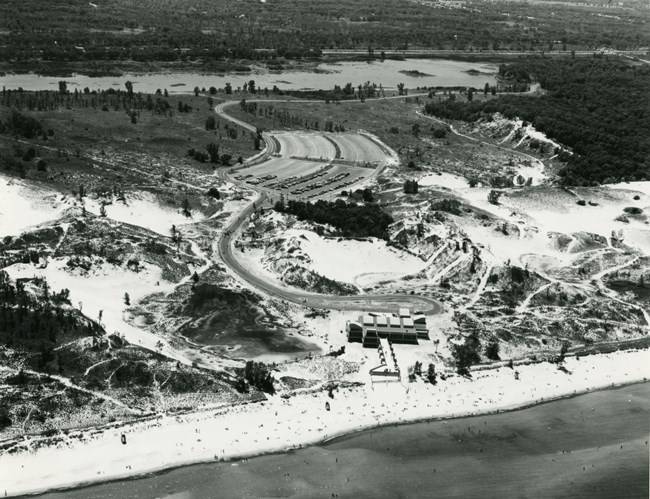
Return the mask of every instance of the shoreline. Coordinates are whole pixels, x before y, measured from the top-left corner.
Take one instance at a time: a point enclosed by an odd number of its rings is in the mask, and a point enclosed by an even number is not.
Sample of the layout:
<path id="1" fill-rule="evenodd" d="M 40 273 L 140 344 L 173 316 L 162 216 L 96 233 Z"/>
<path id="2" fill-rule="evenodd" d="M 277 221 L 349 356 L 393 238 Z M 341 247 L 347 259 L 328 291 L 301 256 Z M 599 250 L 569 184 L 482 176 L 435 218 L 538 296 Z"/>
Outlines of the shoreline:
<path id="1" fill-rule="evenodd" d="M 384 59 L 377 55 L 369 59 L 367 51 L 362 49 L 323 50 L 321 56 L 301 59 L 285 59 L 281 70 L 264 60 L 251 59 L 192 61 L 169 61 L 159 60 L 146 62 L 129 60 L 96 60 L 86 61 L 82 64 L 66 61 L 37 61 L 21 60 L 4 67 L 0 63 L 0 76 L 16 74 L 31 74 L 66 78 L 77 71 L 78 67 L 91 67 L 90 71 L 96 76 L 120 76 L 130 73 L 138 74 L 153 73 L 172 73 L 192 71 L 207 67 L 209 74 L 256 73 L 255 67 L 264 68 L 271 72 L 283 72 L 302 69 L 315 71 L 315 67 L 321 64 L 334 64 L 344 62 L 383 62 L 383 60 L 446 60 L 483 63 L 506 63 L 518 58 L 539 57 L 543 52 L 539 50 L 520 51 L 516 50 L 492 50 L 468 51 L 451 49 L 439 49 L 422 48 L 407 50 L 384 49 Z M 641 58 L 647 54 L 641 50 L 614 50 L 614 55 L 621 57 Z M 601 51 L 597 49 L 582 49 L 575 50 L 575 57 L 589 57 Z M 544 52 L 545 57 L 571 57 L 571 51 L 557 51 Z M 248 67 L 248 72 L 242 69 Z"/>
<path id="2" fill-rule="evenodd" d="M 568 400 L 592 393 L 619 389 L 625 387 L 650 383 L 650 380 L 641 380 L 588 390 L 572 394 L 565 395 L 520 406 L 507 409 L 470 415 L 466 415 L 443 417 L 426 417 L 421 419 L 409 421 L 384 423 L 333 436 L 307 445 L 302 445 L 296 448 L 281 449 L 254 454 L 235 456 L 222 460 L 211 460 L 177 465 L 155 471 L 145 472 L 135 475 L 113 478 L 105 480 L 75 484 L 45 491 L 24 494 L 14 497 L 40 497 L 50 493 L 59 493 L 74 490 L 78 491 L 90 488 L 100 484 L 106 484 L 122 482 L 136 481 L 145 478 L 150 478 L 163 475 L 178 469 L 202 464 L 207 465 L 215 463 L 233 463 L 240 460 L 268 456 L 274 456 L 287 455 L 301 449 L 337 442 L 363 433 L 377 429 L 414 425 L 430 422 L 455 421 L 493 415 L 503 415 L 532 408 L 562 400 Z"/>
<path id="3" fill-rule="evenodd" d="M 137 422 L 125 425 L 120 429 L 131 438 L 137 437 L 156 438 L 155 433 L 170 430 L 171 435 L 178 436 L 184 432 L 200 436 L 202 431 L 222 433 L 225 425 L 243 421 L 243 428 L 247 428 L 245 418 L 252 416 L 255 422 L 264 421 L 260 428 L 271 426 L 273 422 L 272 409 L 276 409 L 276 420 L 286 426 L 292 421 L 277 415 L 281 408 L 289 409 L 303 426 L 282 439 L 278 442 L 271 442 L 268 436 L 266 441 L 242 442 L 237 438 L 234 447 L 225 452 L 226 443 L 214 444 L 207 450 L 178 451 L 179 443 L 160 439 L 154 441 L 166 451 L 165 459 L 158 464 L 148 459 L 153 456 L 160 457 L 155 445 L 140 452 L 115 458 L 107 465 L 107 441 L 118 433 L 107 429 L 85 442 L 77 441 L 62 447 L 60 442 L 56 447 L 42 447 L 34 451 L 21 452 L 15 455 L 0 455 L 0 468 L 14 467 L 7 475 L 14 478 L 3 487 L 9 495 L 39 495 L 49 492 L 90 487 L 98 483 L 137 479 L 147 476 L 164 473 L 176 468 L 211 462 L 230 462 L 263 455 L 290 453 L 297 449 L 325 443 L 376 428 L 489 415 L 523 410 L 538 405 L 578 396 L 583 394 L 647 382 L 648 372 L 645 368 L 648 350 L 640 350 L 594 356 L 588 363 L 584 357 L 579 361 L 571 360 L 573 374 L 567 376 L 572 382 L 578 376 L 609 360 L 617 369 L 617 373 L 611 372 L 612 379 L 606 383 L 600 381 L 571 383 L 546 392 L 539 392 L 537 397 L 525 397 L 513 402 L 502 399 L 497 407 L 481 407 L 475 408 L 458 406 L 447 412 L 431 409 L 411 405 L 412 413 L 402 416 L 389 410 L 381 416 L 369 417 L 368 413 L 382 410 L 378 399 L 374 401 L 364 414 L 347 413 L 360 418 L 358 422 L 340 421 L 336 424 L 320 424 L 322 433 L 308 434 L 312 429 L 305 430 L 303 423 L 319 425 L 318 418 L 302 417 L 309 409 L 306 399 L 324 399 L 328 395 L 321 393 L 310 393 L 293 396 L 285 404 L 281 397 L 245 407 L 242 415 L 241 407 L 223 409 L 216 415 L 212 409 L 181 416 L 162 416 L 158 422 Z M 497 368 L 495 373 L 476 372 L 480 377 L 470 380 L 455 380 L 461 390 L 452 391 L 451 396 L 462 394 L 468 384 L 485 384 L 487 377 L 488 387 L 504 390 L 502 386 L 493 386 L 512 370 L 508 368 Z M 61 474 L 45 472 L 45 467 L 36 465 L 41 458 L 48 464 L 55 458 L 60 462 L 72 461 L 74 452 L 90 455 L 82 458 L 76 467 L 62 467 Z M 522 374 L 529 375 L 535 370 L 549 373 L 549 363 L 521 367 Z M 351 397 L 358 397 L 361 402 L 369 399 L 367 390 L 365 396 L 357 390 L 349 390 Z M 140 458 L 140 465 L 123 467 L 125 463 Z M 261 440 L 269 433 L 266 429 L 254 434 Z M 249 432 L 238 432 L 235 436 L 245 440 Z M 525 393 L 537 392 L 533 382 L 528 388 Z M 404 392 L 404 385 L 398 384 L 385 389 L 397 388 Z M 439 382 L 438 387 L 450 384 L 449 380 Z M 341 400 L 341 393 L 333 399 L 333 404 Z M 224 445 L 224 452 L 220 453 L 216 447 Z M 96 471 L 90 466 L 98 466 L 102 471 Z M 478 394 L 485 394 L 479 386 Z M 28 466 L 31 459 L 36 466 Z M 469 399 L 475 406 L 476 399 Z M 637 371 L 632 377 L 629 371 Z M 308 407 L 301 413 L 298 409 Z M 417 383 L 406 387 L 413 388 Z"/>

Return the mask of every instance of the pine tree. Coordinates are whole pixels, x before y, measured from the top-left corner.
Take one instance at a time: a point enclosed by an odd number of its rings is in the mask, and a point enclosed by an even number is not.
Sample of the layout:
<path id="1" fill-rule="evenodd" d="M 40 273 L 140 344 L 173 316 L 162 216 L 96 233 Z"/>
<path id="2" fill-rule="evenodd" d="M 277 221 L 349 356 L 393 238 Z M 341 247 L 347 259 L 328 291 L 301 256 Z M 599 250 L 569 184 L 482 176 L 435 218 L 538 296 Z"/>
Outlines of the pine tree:
<path id="1" fill-rule="evenodd" d="M 191 218 L 191 209 L 189 201 L 186 197 L 183 201 L 182 208 L 183 215 L 189 218 L 190 216 Z"/>

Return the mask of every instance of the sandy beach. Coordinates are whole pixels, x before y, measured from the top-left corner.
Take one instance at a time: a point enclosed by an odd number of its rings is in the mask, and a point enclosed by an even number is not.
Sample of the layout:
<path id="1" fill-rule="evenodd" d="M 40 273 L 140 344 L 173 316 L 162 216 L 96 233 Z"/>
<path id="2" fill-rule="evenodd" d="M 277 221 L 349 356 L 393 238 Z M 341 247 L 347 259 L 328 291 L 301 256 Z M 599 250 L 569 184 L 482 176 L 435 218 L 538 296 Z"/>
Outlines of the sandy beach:
<path id="1" fill-rule="evenodd" d="M 124 480 L 120 480 L 44 494 L 46 499 L 104 499 L 181 498 L 186 499 L 252 497 L 350 498 L 391 499 L 398 497 L 439 497 L 465 499 L 565 497 L 591 499 L 648 497 L 648 448 L 650 383 L 638 383 L 616 388 L 595 391 L 518 410 L 496 414 L 373 428 L 301 449 L 227 462 L 214 462 L 182 467 Z"/>
<path id="2" fill-rule="evenodd" d="M 51 437 L 28 437 L 12 446 L 6 446 L 0 458 L 3 492 L 10 496 L 123 478 L 194 463 L 234 459 L 302 447 L 356 431 L 382 425 L 437 418 L 452 418 L 503 411 L 580 393 L 645 380 L 649 375 L 647 350 L 642 350 L 566 359 L 567 374 L 548 362 L 516 367 L 520 380 L 515 379 L 513 370 L 506 367 L 475 372 L 472 379 L 452 377 L 434 386 L 422 383 L 378 383 L 336 390 L 331 400 L 326 391 L 308 392 L 285 398 L 275 395 L 264 402 L 176 416 L 161 416 L 151 420 L 116 428 L 77 432 Z M 324 410 L 328 400 L 331 411 Z M 121 442 L 122 434 L 126 439 L 126 445 Z"/>

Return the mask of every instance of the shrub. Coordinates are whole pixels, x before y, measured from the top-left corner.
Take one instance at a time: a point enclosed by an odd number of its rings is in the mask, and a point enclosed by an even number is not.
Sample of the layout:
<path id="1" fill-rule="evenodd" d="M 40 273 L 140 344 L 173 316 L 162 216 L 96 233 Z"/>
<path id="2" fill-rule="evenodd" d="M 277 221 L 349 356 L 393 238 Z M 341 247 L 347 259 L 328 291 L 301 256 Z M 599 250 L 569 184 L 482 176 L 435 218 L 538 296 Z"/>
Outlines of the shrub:
<path id="1" fill-rule="evenodd" d="M 244 371 L 244 379 L 252 386 L 263 392 L 271 394 L 275 394 L 274 380 L 266 365 L 262 362 L 247 361 Z"/>
<path id="2" fill-rule="evenodd" d="M 476 332 L 472 332 L 465 340 L 463 344 L 454 345 L 452 351 L 452 355 L 455 360 L 458 374 L 465 375 L 463 376 L 469 375 L 469 367 L 480 362 L 480 357 L 479 353 L 480 349 L 480 341 Z"/>
<path id="3" fill-rule="evenodd" d="M 445 138 L 447 134 L 447 130 L 444 128 L 438 128 L 434 127 L 432 131 L 433 137 L 438 139 Z"/>
<path id="4" fill-rule="evenodd" d="M 496 342 L 492 342 L 487 346 L 485 350 L 485 354 L 488 359 L 497 361 L 500 360 L 499 351 L 499 344 Z"/>
<path id="5" fill-rule="evenodd" d="M 494 190 L 491 190 L 488 195 L 488 202 L 492 204 L 497 205 L 499 204 L 499 199 L 502 194 L 502 192 Z"/>

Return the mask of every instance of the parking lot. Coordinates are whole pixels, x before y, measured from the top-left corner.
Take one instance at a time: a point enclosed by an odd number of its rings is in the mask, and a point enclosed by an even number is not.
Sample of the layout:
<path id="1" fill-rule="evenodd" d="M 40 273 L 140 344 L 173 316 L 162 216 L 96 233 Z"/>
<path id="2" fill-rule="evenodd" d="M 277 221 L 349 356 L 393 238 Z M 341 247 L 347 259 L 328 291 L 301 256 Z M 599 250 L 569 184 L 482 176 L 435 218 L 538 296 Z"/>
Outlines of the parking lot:
<path id="1" fill-rule="evenodd" d="M 378 144 L 362 135 L 354 133 L 339 134 L 320 132 L 280 132 L 271 134 L 277 147 L 276 153 L 265 162 L 239 168 L 232 175 L 234 179 L 256 187 L 282 193 L 285 197 L 306 199 L 338 195 L 342 190 L 353 189 L 370 175 L 387 160 L 387 156 Z"/>

